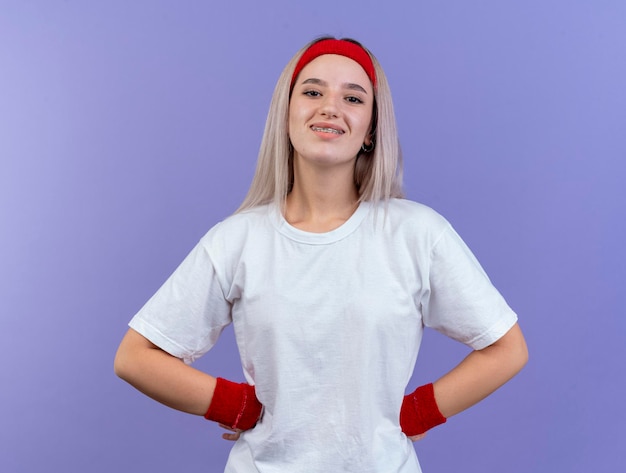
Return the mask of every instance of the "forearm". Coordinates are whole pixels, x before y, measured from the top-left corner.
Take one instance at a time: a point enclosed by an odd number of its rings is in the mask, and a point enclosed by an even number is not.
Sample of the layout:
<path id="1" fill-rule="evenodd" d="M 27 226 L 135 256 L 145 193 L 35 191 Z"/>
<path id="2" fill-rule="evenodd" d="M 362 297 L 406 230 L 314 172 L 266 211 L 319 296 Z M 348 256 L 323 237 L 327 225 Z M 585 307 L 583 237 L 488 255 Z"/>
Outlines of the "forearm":
<path id="1" fill-rule="evenodd" d="M 197 415 L 204 415 L 212 399 L 217 379 L 209 375 L 187 365 L 179 359 L 172 356 L 157 347 L 136 332 L 130 329 L 122 341 L 115 358 L 115 370 L 116 374 L 140 391 L 159 402 L 178 410 Z"/>
<path id="2" fill-rule="evenodd" d="M 440 411 L 447 418 L 452 416 L 472 406 L 489 395 L 517 374 L 525 364 L 528 358 L 527 348 L 521 330 L 516 323 L 502 338 L 492 345 L 482 350 L 473 351 L 457 366 L 448 373 L 433 383 L 435 398 Z"/>

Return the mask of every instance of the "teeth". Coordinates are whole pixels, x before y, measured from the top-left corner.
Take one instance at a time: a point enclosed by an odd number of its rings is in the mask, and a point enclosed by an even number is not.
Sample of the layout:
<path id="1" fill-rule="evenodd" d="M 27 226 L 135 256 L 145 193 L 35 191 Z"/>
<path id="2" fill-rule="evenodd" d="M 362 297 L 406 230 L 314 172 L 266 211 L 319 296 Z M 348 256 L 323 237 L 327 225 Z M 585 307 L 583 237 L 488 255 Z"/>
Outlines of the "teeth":
<path id="1" fill-rule="evenodd" d="M 311 128 L 315 131 L 330 133 L 338 134 L 342 134 L 343 133 L 342 131 L 330 128 L 320 127 L 313 127 Z"/>

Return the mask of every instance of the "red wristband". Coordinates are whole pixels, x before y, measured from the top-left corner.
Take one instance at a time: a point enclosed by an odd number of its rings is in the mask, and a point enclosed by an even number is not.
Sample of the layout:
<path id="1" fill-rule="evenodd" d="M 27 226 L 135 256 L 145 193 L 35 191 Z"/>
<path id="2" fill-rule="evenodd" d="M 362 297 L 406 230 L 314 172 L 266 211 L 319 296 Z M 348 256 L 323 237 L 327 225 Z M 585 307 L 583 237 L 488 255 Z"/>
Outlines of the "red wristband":
<path id="1" fill-rule="evenodd" d="M 404 433 L 408 436 L 412 436 L 421 434 L 436 426 L 446 422 L 446 418 L 440 412 L 435 399 L 434 394 L 433 384 L 431 383 L 418 388 L 412 393 L 404 397 L 400 413 L 400 425 Z"/>
<path id="2" fill-rule="evenodd" d="M 236 429 L 247 430 L 254 427 L 260 416 L 262 411 L 262 406 L 256 396 L 254 387 L 246 383 L 235 383 L 221 378 L 217 378 L 217 382 L 211 403 L 204 417 L 208 420 L 212 420 Z"/>

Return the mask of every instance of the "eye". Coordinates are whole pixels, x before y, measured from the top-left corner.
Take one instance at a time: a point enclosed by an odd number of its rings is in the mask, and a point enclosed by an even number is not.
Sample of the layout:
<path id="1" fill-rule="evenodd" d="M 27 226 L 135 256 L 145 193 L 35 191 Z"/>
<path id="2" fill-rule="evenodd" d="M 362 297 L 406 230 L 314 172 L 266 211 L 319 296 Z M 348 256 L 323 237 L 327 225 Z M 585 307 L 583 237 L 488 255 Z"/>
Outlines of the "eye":
<path id="1" fill-rule="evenodd" d="M 348 96 L 347 98 L 346 96 L 346 101 L 350 102 L 348 103 L 360 104 L 365 103 L 361 99 L 355 96 Z"/>
<path id="2" fill-rule="evenodd" d="M 322 95 L 318 92 L 319 91 L 314 90 L 307 90 L 302 93 L 305 95 L 311 97 L 317 97 Z"/>

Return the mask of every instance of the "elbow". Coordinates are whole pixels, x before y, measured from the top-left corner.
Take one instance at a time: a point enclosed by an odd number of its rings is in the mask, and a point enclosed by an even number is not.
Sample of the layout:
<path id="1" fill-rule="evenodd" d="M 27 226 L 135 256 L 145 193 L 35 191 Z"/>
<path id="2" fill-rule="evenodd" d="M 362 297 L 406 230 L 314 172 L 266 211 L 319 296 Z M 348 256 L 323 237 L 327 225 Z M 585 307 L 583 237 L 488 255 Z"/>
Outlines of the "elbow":
<path id="1" fill-rule="evenodd" d="M 523 334 L 518 324 L 516 324 L 499 340 L 494 345 L 500 359 L 509 379 L 513 377 L 522 370 L 529 360 L 529 354 L 527 345 Z"/>
<path id="2" fill-rule="evenodd" d="M 513 347 L 512 354 L 513 352 L 513 363 L 516 374 L 521 371 L 528 362 L 529 358 L 529 353 L 527 345 L 524 337 L 522 333 L 518 327 L 517 334 Z"/>
<path id="3" fill-rule="evenodd" d="M 520 356 L 520 370 L 528 363 L 529 359 L 529 353 L 528 348 L 524 340 L 523 342 L 523 346 L 522 348 L 521 346 L 519 358 Z"/>
<path id="4" fill-rule="evenodd" d="M 128 347 L 128 343 L 122 342 L 115 355 L 113 365 L 115 375 L 127 382 L 131 383 L 133 375 L 137 368 L 137 362 L 138 360 L 132 347 Z"/>
<path id="5" fill-rule="evenodd" d="M 137 370 L 137 365 L 140 358 L 140 353 L 143 346 L 147 343 L 144 338 L 132 330 L 129 330 L 123 338 L 116 352 L 113 365 L 114 372 L 117 376 L 125 381 L 130 382 Z"/>
<path id="6" fill-rule="evenodd" d="M 113 367 L 115 375 L 124 380 L 128 379 L 127 378 L 127 364 L 123 353 L 122 352 L 121 348 L 119 348 L 116 353 L 114 360 Z"/>
<path id="7" fill-rule="evenodd" d="M 528 362 L 529 358 L 528 349 L 524 343 L 524 346 L 519 348 L 516 352 L 512 362 L 512 367 L 513 375 L 515 375 L 521 371 L 525 366 Z"/>

